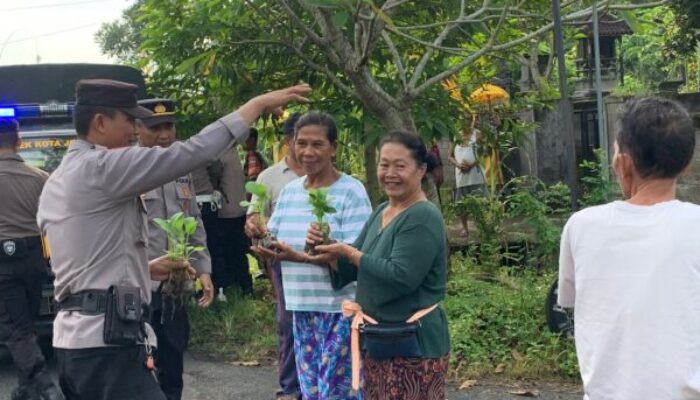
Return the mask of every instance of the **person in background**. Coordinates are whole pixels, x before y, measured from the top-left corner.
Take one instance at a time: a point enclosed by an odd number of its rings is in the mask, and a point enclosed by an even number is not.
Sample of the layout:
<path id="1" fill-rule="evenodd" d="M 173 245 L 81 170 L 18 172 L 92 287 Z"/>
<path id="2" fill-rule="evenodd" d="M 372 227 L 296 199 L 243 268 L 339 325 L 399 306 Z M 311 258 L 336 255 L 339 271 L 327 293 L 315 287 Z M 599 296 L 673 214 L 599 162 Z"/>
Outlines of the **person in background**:
<path id="1" fill-rule="evenodd" d="M 674 100 L 655 98 L 636 98 L 628 101 L 622 106 L 612 165 L 625 199 L 585 209 L 573 214 L 565 225 L 560 245 L 558 303 L 563 308 L 575 307 L 575 333 L 576 351 L 586 400 L 627 400 L 648 399 L 661 400 L 700 399 L 700 315 L 697 308 L 700 295 L 700 253 L 697 248 L 700 241 L 700 206 L 680 201 L 676 197 L 678 178 L 692 163 L 696 140 L 696 129 L 686 109 Z"/>
<path id="2" fill-rule="evenodd" d="M 202 221 L 206 235 L 206 246 L 210 255 L 211 260 L 212 270 L 221 274 L 225 269 L 224 247 L 222 241 L 222 233 L 219 228 L 218 216 L 219 210 L 223 207 L 225 200 L 222 187 L 223 163 L 217 159 L 204 166 L 195 169 L 191 173 L 197 204 L 199 205 Z"/>
<path id="3" fill-rule="evenodd" d="M 281 265 L 279 261 L 271 262 L 264 258 L 259 258 L 260 265 L 266 265 L 267 275 L 271 281 L 277 303 L 276 308 L 276 315 L 278 327 L 278 340 L 279 382 L 280 388 L 276 394 L 276 400 L 297 400 L 301 395 L 295 360 L 293 330 L 293 313 L 287 310 L 283 290 Z M 258 176 L 257 181 L 265 186 L 271 198 L 266 216 L 271 216 L 283 188 L 290 182 L 304 175 L 304 171 L 294 152 L 294 126 L 301 114 L 293 113 L 283 124 L 284 141 L 289 151 L 288 155 L 271 167 L 266 169 Z M 265 232 L 259 228 L 258 223 L 259 215 L 253 211 L 251 206 L 248 211 L 246 226 L 246 234 L 251 238 L 261 238 Z M 252 196 L 252 202 L 256 201 L 256 196 Z"/>
<path id="4" fill-rule="evenodd" d="M 438 196 L 439 200 L 439 206 L 442 207 L 442 203 L 441 188 L 444 182 L 444 167 L 438 142 L 433 140 L 428 152 L 431 155 L 435 162 L 435 166 L 431 172 L 432 177 L 434 181 Z"/>
<path id="5" fill-rule="evenodd" d="M 324 113 L 310 112 L 303 115 L 295 125 L 294 151 L 307 176 L 295 179 L 282 189 L 268 225 L 269 232 L 279 240 L 275 251 L 259 246 L 254 249 L 258 254 L 273 260 L 281 260 L 283 287 L 287 310 L 293 312 L 294 351 L 302 396 L 304 400 L 338 399 L 353 400 L 362 397 L 352 391 L 351 384 L 350 351 L 350 320 L 341 313 L 341 302 L 355 297 L 355 285 L 351 284 L 338 291 L 332 289 L 329 269 L 322 264 L 312 263 L 304 251 L 307 229 L 315 220 L 308 200 L 310 189 L 328 188 L 328 198 L 335 212 L 326 216 L 332 239 L 348 243 L 354 242 L 371 212 L 371 205 L 365 189 L 361 182 L 335 169 L 332 161 L 336 152 L 337 138 L 337 127 L 333 118 Z"/>
<path id="6" fill-rule="evenodd" d="M 165 220 L 177 213 L 196 218 L 198 225 L 190 244 L 194 246 L 203 246 L 205 250 L 195 253 L 190 261 L 196 271 L 202 285 L 203 295 L 199 300 L 199 305 L 204 308 L 209 306 L 213 298 L 213 287 L 210 275 L 211 271 L 210 255 L 206 248 L 206 234 L 202 223 L 191 176 L 185 175 L 143 195 L 149 222 L 148 237 L 148 258 L 154 259 L 167 253 L 168 247 L 168 234 L 153 221 L 157 218 Z M 188 345 L 190 326 L 186 307 L 186 303 L 174 309 L 175 304 L 164 304 L 161 291 L 161 282 L 152 281 L 151 324 L 156 334 L 158 344 L 155 360 L 160 386 L 168 400 L 178 400 L 182 398 L 183 382 L 184 352 Z M 175 108 L 173 101 L 168 99 L 148 99 L 139 101 L 139 105 L 153 112 L 151 117 L 140 119 L 138 125 L 139 145 L 150 148 L 156 146 L 167 148 L 177 140 Z"/>
<path id="7" fill-rule="evenodd" d="M 444 400 L 450 345 L 446 314 L 440 303 L 445 298 L 446 290 L 448 250 L 445 226 L 439 209 L 429 201 L 421 188 L 421 181 L 426 172 L 430 156 L 419 136 L 409 132 L 393 131 L 381 140 L 377 175 L 388 200 L 373 212 L 354 244 L 340 243 L 325 245 L 316 245 L 322 239 L 316 225 L 311 227 L 307 240 L 321 255 L 311 258 L 317 262 L 330 262 L 334 288 L 341 288 L 356 280 L 357 284 L 357 303 L 347 303 L 343 305 L 346 315 L 353 314 L 358 324 L 371 319 L 380 324 L 391 324 L 391 329 L 379 337 L 365 334 L 364 371 L 364 395 L 367 400 L 401 399 Z M 411 327 L 416 328 L 409 334 L 397 335 L 394 331 Z M 359 366 L 356 361 L 354 368 L 355 384 L 359 384 Z M 354 349 L 359 362 L 359 346 Z"/>
<path id="8" fill-rule="evenodd" d="M 53 382 L 48 372 L 45 359 L 38 344 L 33 320 L 39 311 L 42 294 L 42 284 L 47 281 L 49 269 L 42 247 L 42 241 L 36 219 L 40 194 L 48 177 L 48 173 L 27 165 L 17 152 L 20 145 L 18 121 L 0 117 L 0 203 L 0 286 L 0 343 L 4 344 L 14 362 L 19 378 L 19 384 L 11 393 L 11 400 L 60 400 L 65 398 Z"/>
<path id="9" fill-rule="evenodd" d="M 214 263 L 213 280 L 217 289 L 233 286 L 237 287 L 245 296 L 253 295 L 253 281 L 247 255 L 251 243 L 245 232 L 245 227 L 247 208 L 239 204 L 246 199 L 245 183 L 246 179 L 236 147 L 230 147 L 219 159 L 223 166 L 221 183 L 222 193 L 224 198 L 223 205 L 218 211 L 218 228 L 222 246 L 223 262 L 220 266 Z"/>
<path id="10" fill-rule="evenodd" d="M 258 139 L 258 130 L 252 127 L 249 136 L 244 145 L 244 150 L 246 151 L 246 155 L 243 168 L 247 181 L 255 181 L 261 172 L 268 167 L 268 164 L 261 152 L 257 149 Z"/>
<path id="11" fill-rule="evenodd" d="M 480 132 L 475 128 L 463 128 L 461 132 L 460 140 L 455 144 L 451 144 L 448 160 L 455 168 L 456 179 L 454 195 L 454 202 L 458 202 L 468 196 L 486 196 L 486 184 L 484 174 L 478 160 L 478 141 L 480 138 Z M 468 226 L 468 216 L 464 214 L 460 216 L 462 228 L 459 234 L 468 238 L 469 233 Z"/>

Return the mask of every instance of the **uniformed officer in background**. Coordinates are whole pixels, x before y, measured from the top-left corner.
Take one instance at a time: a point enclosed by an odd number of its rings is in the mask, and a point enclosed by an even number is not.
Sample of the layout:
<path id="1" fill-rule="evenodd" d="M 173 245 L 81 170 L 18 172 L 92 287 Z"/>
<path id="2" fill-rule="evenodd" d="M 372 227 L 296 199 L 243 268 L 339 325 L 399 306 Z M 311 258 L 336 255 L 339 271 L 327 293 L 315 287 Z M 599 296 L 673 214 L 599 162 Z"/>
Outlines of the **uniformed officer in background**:
<path id="1" fill-rule="evenodd" d="M 173 143 L 169 148 L 128 146 L 136 132 L 136 118 L 149 118 L 153 113 L 137 105 L 135 85 L 109 80 L 82 80 L 77 83 L 74 122 L 78 137 L 69 147 L 60 165 L 47 181 L 41 196 L 38 215 L 39 228 L 48 236 L 52 257 L 52 267 L 55 274 L 55 293 L 60 309 L 54 323 L 54 345 L 58 361 L 61 387 L 68 399 L 164 400 L 164 396 L 153 375 L 152 358 L 148 355 L 153 332 L 145 339 L 132 333 L 134 321 L 140 318 L 140 305 L 151 303 L 151 280 L 166 280 L 171 269 L 188 267 L 182 263 L 170 261 L 164 256 L 150 262 L 147 257 L 148 223 L 145 207 L 140 195 L 163 185 L 216 158 L 222 150 L 245 140 L 250 126 L 261 114 L 275 110 L 293 100 L 306 100 L 303 96 L 311 90 L 306 84 L 263 94 L 249 101 L 236 111 L 217 120 L 186 141 Z"/>
<path id="2" fill-rule="evenodd" d="M 36 220 L 39 197 L 48 175 L 41 170 L 28 166 L 17 152 L 20 144 L 17 122 L 13 119 L 0 119 L 0 192 L 0 274 L 0 342 L 4 342 L 18 371 L 20 385 L 11 393 L 12 400 L 36 399 L 51 400 L 64 398 L 49 376 L 35 333 L 34 318 L 39 309 L 41 297 L 41 287 L 48 277 L 48 267 L 42 248 L 42 243 Z"/>
<path id="3" fill-rule="evenodd" d="M 198 225 L 190 244 L 194 246 L 200 246 L 205 249 L 194 254 L 191 263 L 195 269 L 202 285 L 203 295 L 198 302 L 201 307 L 206 308 L 212 303 L 214 291 L 211 276 L 211 259 L 207 248 L 207 240 L 199 209 L 191 176 L 188 174 L 144 194 L 149 223 L 148 232 L 148 259 L 154 259 L 166 253 L 168 246 L 168 238 L 166 232 L 159 228 L 153 218 L 167 219 L 180 212 L 189 217 L 195 217 Z M 151 324 L 156 334 L 158 346 L 155 359 L 160 386 L 168 400 L 180 400 L 182 396 L 183 382 L 183 355 L 188 343 L 190 327 L 185 305 L 174 309 L 175 304 L 163 304 L 159 281 L 155 282 L 151 305 Z M 138 133 L 140 145 L 146 147 L 160 146 L 166 148 L 176 141 L 176 120 L 174 102 L 166 99 L 139 100 L 138 104 L 152 111 L 153 116 L 138 121 Z"/>

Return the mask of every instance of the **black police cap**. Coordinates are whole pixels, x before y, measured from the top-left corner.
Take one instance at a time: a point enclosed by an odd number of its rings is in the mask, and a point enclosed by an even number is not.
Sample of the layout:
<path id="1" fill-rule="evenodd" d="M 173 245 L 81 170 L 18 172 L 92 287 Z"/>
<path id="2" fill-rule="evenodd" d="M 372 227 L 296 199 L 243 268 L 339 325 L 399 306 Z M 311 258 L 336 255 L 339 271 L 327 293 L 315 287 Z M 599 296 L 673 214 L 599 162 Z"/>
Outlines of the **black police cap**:
<path id="1" fill-rule="evenodd" d="M 138 100 L 138 104 L 152 112 L 152 116 L 147 118 L 141 118 L 144 125 L 150 128 L 165 123 L 173 123 L 176 121 L 175 110 L 175 105 L 173 101 L 169 99 L 161 99 L 158 98 L 154 99 Z"/>
<path id="2" fill-rule="evenodd" d="M 84 79 L 77 82 L 76 87 L 76 106 L 96 106 L 114 108 L 118 109 L 133 117 L 142 119 L 150 117 L 152 113 L 147 109 L 138 105 L 137 100 L 138 86 L 128 83 L 114 80 L 104 79 Z"/>

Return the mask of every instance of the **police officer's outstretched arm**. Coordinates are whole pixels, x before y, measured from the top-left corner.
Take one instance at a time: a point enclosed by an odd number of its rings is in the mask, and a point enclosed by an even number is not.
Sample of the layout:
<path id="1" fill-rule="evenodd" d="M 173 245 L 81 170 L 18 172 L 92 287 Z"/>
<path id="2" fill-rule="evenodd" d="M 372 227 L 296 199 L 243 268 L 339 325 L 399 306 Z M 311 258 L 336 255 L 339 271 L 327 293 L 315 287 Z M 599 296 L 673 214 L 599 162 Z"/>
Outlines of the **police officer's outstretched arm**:
<path id="1" fill-rule="evenodd" d="M 242 143 L 247 137 L 250 125 L 263 114 L 276 112 L 279 108 L 293 101 L 308 101 L 305 97 L 312 89 L 307 85 L 298 85 L 288 88 L 270 92 L 253 98 L 234 112 L 223 117 L 206 127 L 198 134 L 183 142 L 177 142 L 167 148 L 155 147 L 151 148 L 131 147 L 102 152 L 98 158 L 95 166 L 96 172 L 101 175 L 105 191 L 111 196 L 118 198 L 126 198 L 139 195 L 153 189 L 208 163 L 216 158 L 223 150 L 232 145 Z"/>

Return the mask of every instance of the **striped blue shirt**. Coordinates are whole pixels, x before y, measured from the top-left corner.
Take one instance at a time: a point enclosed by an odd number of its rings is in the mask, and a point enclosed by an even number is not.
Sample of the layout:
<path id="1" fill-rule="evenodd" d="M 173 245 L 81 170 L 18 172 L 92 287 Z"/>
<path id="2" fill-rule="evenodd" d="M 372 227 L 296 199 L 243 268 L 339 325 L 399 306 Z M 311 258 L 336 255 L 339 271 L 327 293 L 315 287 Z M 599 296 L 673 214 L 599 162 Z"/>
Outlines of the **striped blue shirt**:
<path id="1" fill-rule="evenodd" d="M 340 290 L 334 290 L 331 285 L 329 273 L 327 267 L 304 263 L 282 261 L 282 273 L 286 308 L 290 311 L 305 311 L 337 313 L 341 311 L 341 302 L 346 299 L 354 300 L 356 287 L 355 283 L 349 285 Z M 341 174 L 340 178 L 331 186 L 328 194 L 332 205 L 338 212 L 324 217 L 330 226 L 330 238 L 347 243 L 353 243 L 361 231 L 372 211 L 367 193 L 361 182 L 345 174 Z M 310 224 L 315 222 L 307 191 L 304 186 L 306 177 L 302 177 L 289 182 L 280 193 L 276 207 L 268 223 L 268 229 L 278 239 L 298 251 L 303 251 L 308 230 Z"/>

